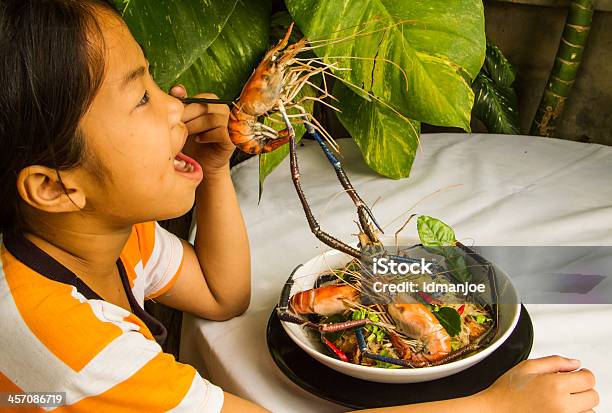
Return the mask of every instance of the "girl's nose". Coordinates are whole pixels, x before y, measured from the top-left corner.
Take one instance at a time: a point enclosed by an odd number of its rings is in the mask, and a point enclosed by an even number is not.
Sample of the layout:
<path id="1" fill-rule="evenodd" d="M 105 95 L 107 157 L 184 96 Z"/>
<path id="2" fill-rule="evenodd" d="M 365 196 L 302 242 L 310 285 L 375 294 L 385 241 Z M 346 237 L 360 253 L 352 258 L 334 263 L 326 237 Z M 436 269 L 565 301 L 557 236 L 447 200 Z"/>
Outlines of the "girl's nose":
<path id="1" fill-rule="evenodd" d="M 183 121 L 182 120 L 184 110 L 184 106 L 180 99 L 174 96 L 181 97 L 175 92 L 176 88 L 171 91 L 174 95 L 167 95 L 168 99 L 168 111 L 169 121 L 171 125 L 175 125 Z"/>

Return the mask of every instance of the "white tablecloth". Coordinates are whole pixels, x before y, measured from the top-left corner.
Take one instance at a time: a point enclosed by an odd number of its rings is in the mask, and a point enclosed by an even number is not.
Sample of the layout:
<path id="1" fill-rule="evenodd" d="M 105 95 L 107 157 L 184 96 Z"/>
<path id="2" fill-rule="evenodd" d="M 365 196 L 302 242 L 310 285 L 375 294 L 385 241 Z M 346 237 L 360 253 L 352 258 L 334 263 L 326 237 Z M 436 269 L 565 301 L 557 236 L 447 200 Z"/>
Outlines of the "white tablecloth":
<path id="1" fill-rule="evenodd" d="M 396 181 L 383 178 L 370 171 L 351 140 L 340 140 L 345 168 L 354 185 L 367 203 L 373 204 L 376 217 L 390 234 L 395 232 L 410 212 L 438 217 L 453 227 L 459 239 L 479 245 L 612 245 L 612 147 L 525 136 L 435 134 L 423 136 L 410 178 Z M 254 158 L 236 167 L 233 176 L 250 236 L 253 265 L 251 306 L 244 315 L 226 322 L 211 322 L 187 316 L 184 320 L 180 359 L 197 367 L 203 375 L 227 391 L 251 400 L 275 412 L 338 412 L 346 409 L 307 393 L 292 383 L 277 369 L 268 353 L 265 337 L 266 323 L 288 274 L 298 264 L 326 250 L 310 232 L 292 184 L 287 159 L 266 181 L 263 197 L 258 205 L 258 161 Z M 532 357 L 560 354 L 578 358 L 596 374 L 602 400 L 598 412 L 612 412 L 612 358 L 612 305 L 532 305 L 527 305 L 534 324 L 535 336 Z M 334 172 L 315 142 L 307 141 L 298 150 L 303 186 L 323 229 L 351 243 L 356 241 L 355 209 L 338 184 Z M 402 234 L 408 236 L 417 234 L 413 222 Z M 227 274 L 227 284 L 231 288 L 231 274 Z"/>

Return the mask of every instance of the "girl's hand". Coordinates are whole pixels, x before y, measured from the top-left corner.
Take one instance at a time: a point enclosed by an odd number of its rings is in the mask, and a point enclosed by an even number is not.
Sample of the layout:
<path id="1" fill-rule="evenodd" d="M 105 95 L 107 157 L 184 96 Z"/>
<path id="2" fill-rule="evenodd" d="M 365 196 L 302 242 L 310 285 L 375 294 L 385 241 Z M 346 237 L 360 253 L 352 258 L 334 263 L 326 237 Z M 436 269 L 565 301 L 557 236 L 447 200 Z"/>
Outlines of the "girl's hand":
<path id="1" fill-rule="evenodd" d="M 542 413 L 572 413 L 593 412 L 593 408 L 599 403 L 599 395 L 593 388 L 595 384 L 595 377 L 588 369 L 577 370 L 580 365 L 579 361 L 557 356 L 551 356 L 542 358 L 526 360 L 509 370 L 487 389 L 478 394 L 488 407 L 487 411 L 503 413 L 537 412 Z"/>
<path id="2" fill-rule="evenodd" d="M 192 157 L 200 163 L 206 175 L 228 168 L 230 158 L 235 148 L 229 137 L 228 128 L 228 123 L 230 111 L 226 104 L 203 104 L 196 103 L 186 105 L 182 119 L 188 130 L 189 138 L 183 150 L 187 155 Z M 182 98 L 188 96 L 185 89 L 181 84 L 171 88 L 170 93 L 173 97 Z M 194 96 L 206 98 L 218 98 L 215 94 L 204 93 Z"/>

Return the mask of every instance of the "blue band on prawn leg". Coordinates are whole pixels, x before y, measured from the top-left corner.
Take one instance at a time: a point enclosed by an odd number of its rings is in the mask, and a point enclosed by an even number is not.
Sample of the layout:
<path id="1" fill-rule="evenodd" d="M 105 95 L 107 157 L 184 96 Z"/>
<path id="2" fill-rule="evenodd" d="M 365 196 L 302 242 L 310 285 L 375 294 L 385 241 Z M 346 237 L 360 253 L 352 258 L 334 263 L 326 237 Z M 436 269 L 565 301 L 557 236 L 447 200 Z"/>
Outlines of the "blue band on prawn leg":
<path id="1" fill-rule="evenodd" d="M 361 353 L 362 357 L 365 357 L 375 361 L 384 362 L 404 367 L 413 367 L 411 364 L 404 360 L 394 358 L 380 355 L 369 352 L 363 333 L 362 329 L 358 327 L 355 331 L 359 349 Z"/>
<path id="2" fill-rule="evenodd" d="M 286 124 L 289 137 L 289 152 L 292 180 L 306 216 L 310 229 L 317 238 L 327 245 L 334 249 L 338 250 L 356 258 L 361 258 L 361 253 L 359 250 L 344 243 L 336 238 L 321 230 L 320 226 L 313 214 L 302 188 L 301 188 L 299 167 L 298 165 L 296 147 L 295 132 L 286 114 L 284 107 L 280 103 L 279 110 Z"/>
<path id="3" fill-rule="evenodd" d="M 305 126 L 308 133 L 313 136 L 325 154 L 327 158 L 334 168 L 341 184 L 357 208 L 361 226 L 365 233 L 374 241 L 376 237 L 371 231 L 365 215 L 366 213 L 377 228 L 383 233 L 383 230 L 376 220 L 371 210 L 359 195 L 352 185 L 340 161 L 335 156 L 327 146 L 323 139 L 306 118 Z"/>
<path id="4" fill-rule="evenodd" d="M 288 312 L 282 312 L 277 308 L 278 315 L 280 320 L 291 323 L 296 324 L 324 333 L 332 333 L 351 329 L 369 324 L 371 324 L 371 321 L 367 319 L 355 320 L 350 320 L 338 323 L 315 323 L 296 316 Z"/>

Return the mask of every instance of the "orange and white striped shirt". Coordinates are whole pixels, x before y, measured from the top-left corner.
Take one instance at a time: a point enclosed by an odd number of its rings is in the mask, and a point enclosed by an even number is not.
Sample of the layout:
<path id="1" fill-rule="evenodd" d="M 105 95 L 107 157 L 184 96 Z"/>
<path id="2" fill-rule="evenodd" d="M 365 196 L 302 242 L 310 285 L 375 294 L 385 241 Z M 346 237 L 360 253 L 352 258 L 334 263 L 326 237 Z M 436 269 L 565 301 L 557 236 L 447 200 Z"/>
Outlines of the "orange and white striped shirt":
<path id="1" fill-rule="evenodd" d="M 43 407 L 18 411 L 88 412 L 219 412 L 223 403 L 223 391 L 201 377 L 193 367 L 177 362 L 172 355 L 163 353 L 157 341 L 165 339 L 165 330 L 161 324 L 143 310 L 144 300 L 161 295 L 171 287 L 179 272 L 184 250 L 179 239 L 153 222 L 135 225 L 117 263 L 131 307 L 131 312 L 103 300 L 66 268 L 22 236 L 4 236 L 1 249 L 0 291 L 0 392 L 66 392 L 66 405 L 54 408 Z"/>

